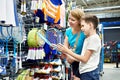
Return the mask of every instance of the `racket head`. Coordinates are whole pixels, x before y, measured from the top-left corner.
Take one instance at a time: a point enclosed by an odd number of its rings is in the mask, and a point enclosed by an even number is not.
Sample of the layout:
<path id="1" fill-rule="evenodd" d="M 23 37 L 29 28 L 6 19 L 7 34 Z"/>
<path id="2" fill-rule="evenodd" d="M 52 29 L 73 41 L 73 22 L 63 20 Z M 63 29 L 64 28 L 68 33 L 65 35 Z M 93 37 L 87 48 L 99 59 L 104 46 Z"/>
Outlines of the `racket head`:
<path id="1" fill-rule="evenodd" d="M 55 28 L 49 28 L 46 32 L 46 37 L 50 43 L 51 41 L 52 44 L 56 44 L 61 43 L 62 45 L 63 41 L 63 35 L 61 31 Z"/>
<path id="2" fill-rule="evenodd" d="M 7 31 L 9 36 L 9 40 L 13 39 L 12 38 L 12 36 L 13 26 L 9 26 L 11 27 L 7 27 Z"/>
<path id="3" fill-rule="evenodd" d="M 11 31 L 12 37 L 16 43 L 22 43 L 25 39 L 26 41 L 26 37 L 25 26 L 23 22 L 23 19 L 21 18 L 23 18 L 21 14 L 20 13 L 16 14 L 18 15 L 18 26 L 16 26 L 12 27 L 12 33 Z"/>
<path id="4" fill-rule="evenodd" d="M 13 27 L 12 30 L 12 38 L 18 43 L 24 42 L 22 41 L 24 40 L 26 33 L 25 35 L 25 30 L 24 26 L 15 26 L 17 27 Z"/>
<path id="5" fill-rule="evenodd" d="M 2 39 L 6 41 L 9 36 L 8 32 L 7 31 L 7 27 L 2 27 L 1 33 L 3 38 Z"/>
<path id="6" fill-rule="evenodd" d="M 7 42 L 12 39 L 12 26 L 6 26 L 8 27 L 0 26 L 0 39 L 4 41 L 5 42 Z"/>
<path id="7" fill-rule="evenodd" d="M 63 35 L 61 31 L 55 28 L 51 28 L 46 31 L 46 37 L 50 43 L 51 42 L 51 44 L 55 44 L 56 45 L 60 43 L 62 44 L 63 43 L 63 40 L 64 38 L 63 38 Z M 57 54 L 58 53 L 56 49 L 52 50 L 51 48 L 50 49 L 52 51 L 52 54 Z M 51 47 L 49 46 L 49 47 Z"/>

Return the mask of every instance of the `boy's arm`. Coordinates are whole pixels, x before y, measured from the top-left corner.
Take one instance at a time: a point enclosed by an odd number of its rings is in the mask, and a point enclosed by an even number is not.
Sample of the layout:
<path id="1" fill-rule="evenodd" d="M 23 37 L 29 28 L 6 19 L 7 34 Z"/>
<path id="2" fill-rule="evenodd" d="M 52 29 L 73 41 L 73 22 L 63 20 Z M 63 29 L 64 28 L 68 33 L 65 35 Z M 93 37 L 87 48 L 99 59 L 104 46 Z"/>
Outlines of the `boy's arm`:
<path id="1" fill-rule="evenodd" d="M 76 61 L 80 61 L 84 63 L 88 62 L 88 61 L 90 57 L 94 51 L 92 50 L 86 50 L 84 55 L 79 55 L 74 53 L 68 49 L 67 52 L 68 54 L 75 58 Z"/>
<path id="2" fill-rule="evenodd" d="M 65 46 L 61 44 L 57 44 L 59 45 L 57 46 L 59 51 L 62 51 L 62 54 L 65 54 L 66 56 L 66 54 L 71 56 L 77 61 L 81 61 L 85 63 L 87 62 L 94 51 L 95 50 L 90 50 L 88 49 L 86 50 L 84 55 L 80 55 L 76 54 L 69 49 Z"/>

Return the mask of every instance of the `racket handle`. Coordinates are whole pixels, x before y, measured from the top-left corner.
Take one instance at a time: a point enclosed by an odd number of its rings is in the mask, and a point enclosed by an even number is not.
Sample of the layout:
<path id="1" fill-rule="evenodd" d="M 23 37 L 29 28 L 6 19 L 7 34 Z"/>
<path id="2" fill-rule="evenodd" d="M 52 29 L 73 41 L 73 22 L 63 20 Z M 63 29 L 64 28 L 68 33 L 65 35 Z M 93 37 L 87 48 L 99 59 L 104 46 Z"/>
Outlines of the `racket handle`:
<path id="1" fill-rule="evenodd" d="M 57 49 L 57 45 L 55 44 L 51 44 L 51 46 L 53 50 Z"/>
<path id="2" fill-rule="evenodd" d="M 38 36 L 44 40 L 47 44 L 51 46 L 51 43 L 43 36 L 39 33 L 37 31 Z"/>

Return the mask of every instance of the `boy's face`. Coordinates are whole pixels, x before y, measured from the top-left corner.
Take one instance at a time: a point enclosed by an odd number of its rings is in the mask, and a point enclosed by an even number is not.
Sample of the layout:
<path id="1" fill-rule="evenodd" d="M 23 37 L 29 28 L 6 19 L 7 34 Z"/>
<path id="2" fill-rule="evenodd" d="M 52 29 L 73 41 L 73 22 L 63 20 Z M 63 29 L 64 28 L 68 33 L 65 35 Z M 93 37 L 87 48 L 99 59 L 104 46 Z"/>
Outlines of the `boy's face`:
<path id="1" fill-rule="evenodd" d="M 91 28 L 90 24 L 85 22 L 84 20 L 81 20 L 81 29 L 84 33 L 86 36 L 90 36 L 89 35 Z"/>

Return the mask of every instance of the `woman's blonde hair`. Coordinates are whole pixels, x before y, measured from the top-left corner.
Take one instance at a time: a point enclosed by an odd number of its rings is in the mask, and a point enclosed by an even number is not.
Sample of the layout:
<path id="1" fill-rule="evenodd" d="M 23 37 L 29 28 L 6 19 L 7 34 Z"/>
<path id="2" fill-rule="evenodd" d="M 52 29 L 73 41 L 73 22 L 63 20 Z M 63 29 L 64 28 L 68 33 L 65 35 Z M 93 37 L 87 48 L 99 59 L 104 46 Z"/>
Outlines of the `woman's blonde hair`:
<path id="1" fill-rule="evenodd" d="M 70 11 L 70 13 L 71 15 L 79 21 L 80 21 L 81 17 L 84 15 L 84 11 L 81 9 L 77 8 Z"/>

